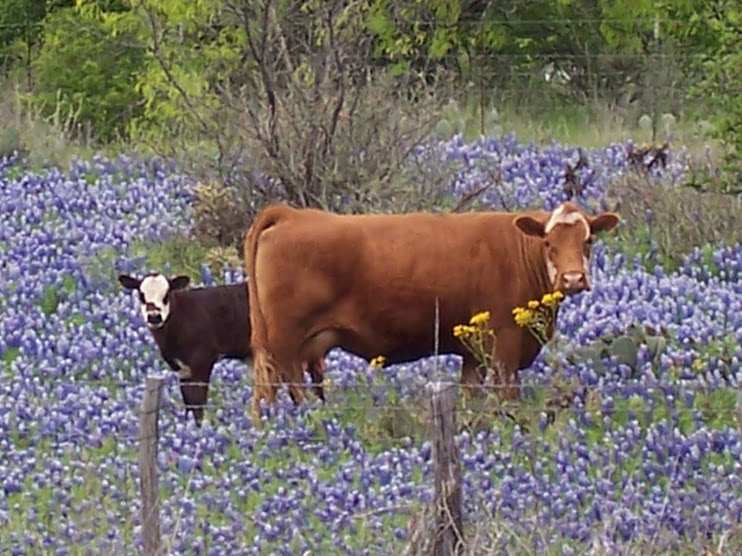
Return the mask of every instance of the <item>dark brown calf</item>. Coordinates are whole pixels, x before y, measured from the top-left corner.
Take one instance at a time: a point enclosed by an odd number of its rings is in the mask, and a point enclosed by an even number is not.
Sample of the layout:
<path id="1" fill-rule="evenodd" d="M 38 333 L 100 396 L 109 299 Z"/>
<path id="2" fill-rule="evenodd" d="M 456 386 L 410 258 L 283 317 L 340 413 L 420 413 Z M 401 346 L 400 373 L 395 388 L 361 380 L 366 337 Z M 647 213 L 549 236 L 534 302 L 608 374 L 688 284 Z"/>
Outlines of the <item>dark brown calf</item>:
<path id="1" fill-rule="evenodd" d="M 123 274 L 118 276 L 118 280 L 125 289 L 138 291 L 141 312 L 163 358 L 173 371 L 178 372 L 181 391 L 186 410 L 192 412 L 197 426 L 201 425 L 208 396 L 208 385 L 214 364 L 221 359 L 239 359 L 251 364 L 249 308 L 247 286 L 245 282 L 229 285 L 185 289 L 189 282 L 188 276 L 179 276 L 169 279 L 161 274 L 152 273 L 140 279 Z M 324 361 L 320 360 L 308 366 L 315 392 L 320 399 L 325 400 L 322 384 Z"/>

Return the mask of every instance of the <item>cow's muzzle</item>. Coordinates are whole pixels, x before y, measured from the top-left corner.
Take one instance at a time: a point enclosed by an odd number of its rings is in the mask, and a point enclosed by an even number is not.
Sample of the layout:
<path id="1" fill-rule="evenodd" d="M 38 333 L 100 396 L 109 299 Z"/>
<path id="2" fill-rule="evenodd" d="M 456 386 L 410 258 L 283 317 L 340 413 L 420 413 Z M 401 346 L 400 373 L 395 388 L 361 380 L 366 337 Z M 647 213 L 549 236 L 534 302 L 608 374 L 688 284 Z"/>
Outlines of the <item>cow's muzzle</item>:
<path id="1" fill-rule="evenodd" d="M 582 271 L 575 271 L 571 272 L 566 272 L 561 274 L 558 281 L 558 289 L 566 295 L 578 293 L 582 291 L 589 291 L 591 287 L 587 273 Z"/>
<path id="2" fill-rule="evenodd" d="M 158 313 L 151 313 L 147 315 L 147 324 L 151 327 L 156 328 L 161 327 L 163 323 L 162 316 Z"/>

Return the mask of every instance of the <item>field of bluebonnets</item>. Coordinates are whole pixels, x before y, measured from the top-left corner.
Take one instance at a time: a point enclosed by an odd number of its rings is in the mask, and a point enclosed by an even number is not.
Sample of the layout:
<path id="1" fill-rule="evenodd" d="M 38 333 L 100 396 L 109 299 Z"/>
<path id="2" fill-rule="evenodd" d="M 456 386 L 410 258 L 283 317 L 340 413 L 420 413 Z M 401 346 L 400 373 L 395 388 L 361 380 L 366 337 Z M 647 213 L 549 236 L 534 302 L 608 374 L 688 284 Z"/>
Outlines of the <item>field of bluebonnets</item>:
<path id="1" fill-rule="evenodd" d="M 0 163 L 0 408 L 0 547 L 12 554 L 138 554 L 140 549 L 137 451 L 138 409 L 147 373 L 167 374 L 159 454 L 163 540 L 170 553 L 188 554 L 402 554 L 425 526 L 425 509 L 432 496 L 431 448 L 425 427 L 426 386 L 433 378 L 458 381 L 458 358 L 452 357 L 378 369 L 341 351 L 331 353 L 327 377 L 330 402 L 325 408 L 315 401 L 295 410 L 286 395 L 258 429 L 250 421 L 251 379 L 248 368 L 237 362 L 220 362 L 215 369 L 209 409 L 202 430 L 184 418 L 176 377 L 167 371 L 141 321 L 135 298 L 116 287 L 115 272 L 169 271 L 161 257 L 155 263 L 150 254 L 188 234 L 193 184 L 162 162 L 119 157 L 33 171 L 14 158 Z M 677 553 L 695 553 L 732 542 L 742 514 L 739 437 L 734 416 L 742 327 L 742 247 L 699 247 L 672 274 L 663 271 L 651 249 L 627 257 L 617 244 L 599 241 L 593 251 L 593 290 L 563 302 L 556 338 L 523 375 L 525 404 L 512 410 L 520 426 L 509 419 L 476 419 L 476 413 L 460 412 L 466 533 L 477 553 L 648 554 L 664 549 Z M 564 167 L 578 158 L 574 147 L 520 145 L 512 135 L 466 144 L 459 138 L 429 146 L 417 154 L 458 168 L 451 195 L 474 191 L 499 170 L 502 184 L 484 194 L 491 207 L 554 206 L 563 199 Z M 590 165 L 579 177 L 586 187 L 579 201 L 594 211 L 603 207 L 610 181 L 630 171 L 624 143 L 586 151 Z M 553 384 L 572 384 L 574 401 L 547 423 L 546 402 Z M 684 153 L 672 151 L 667 169 L 653 168 L 652 180 L 678 186 L 684 178 Z M 633 338 L 630 331 L 642 330 L 631 351 L 612 350 L 611 337 Z M 203 267 L 202 284 L 241 279 L 240 269 L 213 276 Z M 607 337 L 602 357 L 586 358 L 584 348 Z"/>

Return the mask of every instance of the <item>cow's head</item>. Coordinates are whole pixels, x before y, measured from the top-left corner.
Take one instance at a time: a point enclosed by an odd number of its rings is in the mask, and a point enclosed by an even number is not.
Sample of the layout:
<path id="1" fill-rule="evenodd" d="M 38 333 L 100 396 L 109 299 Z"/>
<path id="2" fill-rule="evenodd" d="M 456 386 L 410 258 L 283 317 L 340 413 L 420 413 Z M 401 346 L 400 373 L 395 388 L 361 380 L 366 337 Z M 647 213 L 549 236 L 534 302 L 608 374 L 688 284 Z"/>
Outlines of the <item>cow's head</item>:
<path id="1" fill-rule="evenodd" d="M 605 212 L 592 218 L 573 203 L 565 202 L 544 218 L 537 217 L 527 214 L 519 216 L 514 220 L 515 225 L 526 235 L 542 239 L 546 266 L 553 290 L 567 294 L 571 294 L 590 289 L 589 270 L 589 261 L 591 246 L 595 234 L 602 231 L 609 232 L 619 224 L 620 217 L 612 212 Z"/>
<path id="2" fill-rule="evenodd" d="M 154 273 L 146 275 L 142 280 L 124 274 L 118 275 L 118 281 L 126 290 L 138 290 L 141 311 L 145 321 L 150 329 L 158 329 L 164 325 L 170 313 L 170 292 L 184 288 L 189 284 L 189 277 L 182 275 L 169 279 L 161 274 Z"/>

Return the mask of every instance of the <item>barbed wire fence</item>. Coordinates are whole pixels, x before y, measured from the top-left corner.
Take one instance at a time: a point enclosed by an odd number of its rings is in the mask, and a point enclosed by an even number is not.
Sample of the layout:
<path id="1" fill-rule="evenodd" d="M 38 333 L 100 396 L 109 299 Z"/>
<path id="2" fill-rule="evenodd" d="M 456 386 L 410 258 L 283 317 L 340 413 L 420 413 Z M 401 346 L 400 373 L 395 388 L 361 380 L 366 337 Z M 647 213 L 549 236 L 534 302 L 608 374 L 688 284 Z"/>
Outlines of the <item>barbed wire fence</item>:
<path id="1" fill-rule="evenodd" d="M 425 512 L 433 526 L 423 525 L 411 533 L 408 554 L 432 554 L 439 556 L 457 556 L 466 553 L 469 540 L 466 536 L 461 455 L 456 438 L 466 427 L 467 419 L 476 418 L 479 410 L 461 406 L 459 401 L 464 387 L 460 382 L 448 380 L 435 380 L 430 382 L 421 397 L 427 399 L 428 414 L 424 418 L 427 422 L 431 447 L 433 500 Z M 141 542 L 145 556 L 159 556 L 165 552 L 169 542 L 163 539 L 160 518 L 160 487 L 158 481 L 158 446 L 161 438 L 160 419 L 162 412 L 180 413 L 189 408 L 201 408 L 207 412 L 215 409 L 214 404 L 188 405 L 179 400 L 171 399 L 163 405 L 163 393 L 166 380 L 165 375 L 154 374 L 147 376 L 138 413 L 139 429 L 136 439 L 138 446 L 139 496 L 141 517 Z M 739 382 L 735 406 L 712 408 L 713 412 L 727 414 L 734 417 L 740 437 L 742 439 L 742 381 Z M 632 413 L 637 414 L 637 410 L 625 407 L 600 407 L 583 411 L 610 415 Z M 542 415 L 550 410 L 546 407 L 522 402 L 517 405 L 517 411 Z M 513 385 L 482 384 L 468 387 L 469 391 L 480 389 L 490 394 L 501 389 L 512 389 Z M 706 386 L 689 384 L 677 388 L 677 393 L 709 391 Z M 374 402 L 373 407 L 392 411 L 404 409 L 403 402 L 398 405 Z M 569 414 L 578 409 L 567 403 L 558 407 L 557 411 Z M 333 408 L 342 413 L 351 409 L 340 402 Z M 543 386 L 548 392 L 562 394 L 563 390 L 556 387 Z M 189 471 L 188 484 L 197 470 L 195 465 Z M 214 386 L 214 384 L 193 382 L 191 386 Z M 501 418 L 508 418 L 508 411 L 496 411 Z M 663 392 L 667 386 L 657 385 L 655 392 Z M 283 382 L 275 385 L 280 388 L 292 385 Z M 178 526 L 177 522 L 171 534 L 177 536 Z M 292 386 L 309 387 L 308 382 Z M 686 411 L 693 412 L 698 410 L 687 406 Z M 522 390 L 532 386 L 515 386 Z"/>
<path id="2" fill-rule="evenodd" d="M 440 554 L 476 554 L 470 550 L 482 533 L 468 518 L 463 506 L 467 501 L 462 488 L 465 478 L 462 461 L 461 435 L 468 433 L 470 441 L 489 442 L 488 436 L 481 439 L 475 433 L 497 427 L 513 426 L 507 410 L 499 411 L 497 405 L 468 405 L 460 381 L 433 376 L 410 396 L 397 399 L 375 398 L 374 393 L 388 393 L 389 383 L 373 383 L 359 400 L 354 384 L 332 385 L 327 407 L 330 415 L 361 415 L 361 410 L 378 409 L 386 416 L 394 412 L 415 415 L 419 425 L 426 425 L 428 432 L 415 436 L 415 444 L 428 443 L 431 448 L 429 475 L 423 484 L 434 493 L 422 514 L 417 498 L 406 508 L 398 504 L 392 507 L 371 509 L 369 513 L 402 511 L 415 517 L 410 524 L 407 555 L 430 554 L 431 547 L 440 544 L 449 548 Z M 126 425 L 108 433 L 113 444 L 115 459 L 125 461 L 124 476 L 118 479 L 126 491 L 126 509 L 117 519 L 117 524 L 125 533 L 115 540 L 117 553 L 171 554 L 182 524 L 184 515 L 168 516 L 164 526 L 159 517 L 164 495 L 173 496 L 172 483 L 160 484 L 160 473 L 170 474 L 175 460 L 165 460 L 157 455 L 164 439 L 167 454 L 183 431 L 182 425 L 191 418 L 177 390 L 175 375 L 151 374 L 131 393 L 142 401 L 136 409 L 132 403 L 131 411 L 138 421 L 138 426 L 126 418 Z M 711 407 L 683 407 L 683 393 L 710 393 L 710 387 L 699 383 L 679 384 L 657 383 L 641 390 L 643 395 L 670 394 L 678 405 L 658 403 L 654 408 L 665 420 L 675 411 L 681 416 L 701 412 L 724 417 L 725 424 L 736 422 L 738 433 L 742 439 L 742 391 L 731 378 L 723 387 L 730 393 Z M 553 408 L 563 417 L 562 422 L 587 415 L 602 417 L 607 415 L 636 418 L 648 426 L 642 415 L 645 408 L 566 405 Z M 244 396 L 240 401 L 216 398 L 201 406 L 212 424 L 231 417 L 228 413 L 216 418 L 217 410 L 250 412 Z M 509 408 L 532 417 L 549 412 L 547 404 L 528 398 Z M 95 515 L 74 516 L 66 511 L 62 518 L 72 530 L 88 527 L 92 530 L 98 526 Z M 177 489 L 189 493 L 203 469 L 199 463 L 177 473 L 183 482 Z M 75 470 L 70 466 L 64 470 L 56 489 L 64 492 L 74 482 Z M 236 386 L 231 381 L 225 382 L 216 375 L 209 384 L 212 392 Z M 184 454 L 197 463 L 204 447 L 196 441 Z M 328 440 L 320 427 L 304 439 L 318 445 Z M 57 445 L 77 442 L 62 431 L 63 441 L 51 430 L 47 437 Z M 547 383 L 538 385 L 550 398 L 562 393 L 563 389 Z M 539 439 L 543 431 L 537 431 L 535 421 L 522 433 Z M 190 531 L 190 535 L 206 544 L 210 535 L 205 531 Z M 508 386 L 486 384 L 477 387 L 490 394 Z M 277 413 L 267 408 L 264 425 L 268 430 Z M 288 403 L 286 383 L 279 383 L 283 403 Z M 301 414 L 317 411 L 320 406 L 301 409 Z M 518 387 L 524 392 L 535 387 L 533 383 Z M 489 416 L 484 423 L 478 422 L 484 410 Z M 101 385 L 99 381 L 81 380 L 87 384 Z M 117 386 L 131 388 L 131 382 L 122 382 Z M 503 446 L 482 449 L 502 451 Z M 310 381 L 296 386 L 311 386 Z"/>

